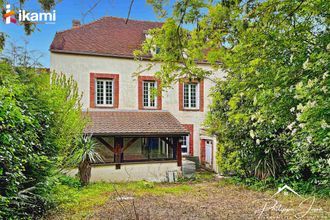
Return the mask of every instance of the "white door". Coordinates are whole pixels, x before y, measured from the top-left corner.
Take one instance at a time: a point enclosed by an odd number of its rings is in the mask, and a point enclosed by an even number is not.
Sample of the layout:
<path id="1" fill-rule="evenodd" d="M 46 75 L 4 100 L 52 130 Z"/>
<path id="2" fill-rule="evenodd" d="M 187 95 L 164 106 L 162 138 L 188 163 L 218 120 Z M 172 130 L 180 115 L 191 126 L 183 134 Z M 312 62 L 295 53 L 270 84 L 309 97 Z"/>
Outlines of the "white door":
<path id="1" fill-rule="evenodd" d="M 212 153 L 213 145 L 211 140 L 206 140 L 205 149 L 205 162 L 211 165 L 212 163 Z"/>

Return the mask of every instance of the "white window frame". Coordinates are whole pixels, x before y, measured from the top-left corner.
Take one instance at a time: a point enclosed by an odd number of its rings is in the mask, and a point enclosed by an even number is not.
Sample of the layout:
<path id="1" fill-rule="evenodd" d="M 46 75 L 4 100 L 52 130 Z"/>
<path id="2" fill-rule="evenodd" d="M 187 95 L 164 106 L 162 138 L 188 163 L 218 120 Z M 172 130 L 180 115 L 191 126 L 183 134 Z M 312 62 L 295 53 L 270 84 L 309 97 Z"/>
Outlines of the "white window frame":
<path id="1" fill-rule="evenodd" d="M 112 79 L 96 79 L 95 82 L 95 105 L 99 107 L 113 107 L 114 105 L 114 87 L 114 80 Z M 97 84 L 99 81 L 103 81 L 103 104 L 98 104 L 97 100 L 98 96 L 97 88 Z M 111 82 L 112 86 L 112 90 L 111 91 L 112 96 L 111 103 L 113 104 L 105 104 L 106 102 L 106 82 Z"/>
<path id="2" fill-rule="evenodd" d="M 200 87 L 199 83 L 184 83 L 183 86 L 183 95 L 182 104 L 184 109 L 186 109 L 199 110 L 200 106 L 200 94 L 199 87 Z M 192 107 L 191 92 L 191 85 L 195 85 L 196 87 L 196 107 Z M 185 106 L 185 86 L 188 85 L 188 107 Z"/>
<path id="3" fill-rule="evenodd" d="M 189 140 L 190 142 L 190 135 L 186 135 L 188 136 L 182 136 L 181 139 L 181 151 L 182 155 L 189 155 L 189 150 L 190 144 Z M 186 150 L 188 151 L 184 153 L 182 150 L 184 148 L 188 149 Z M 186 143 L 184 144 L 183 140 L 185 140 Z"/>
<path id="4" fill-rule="evenodd" d="M 156 109 L 157 107 L 157 98 L 159 97 L 155 96 L 154 97 L 154 101 L 155 105 L 153 106 L 151 106 L 151 100 L 152 100 L 151 98 L 153 94 L 152 93 L 152 89 L 150 85 L 150 83 L 154 83 L 154 87 L 155 89 L 159 88 L 157 86 L 157 81 L 151 80 L 143 80 L 142 83 L 142 104 L 143 108 L 150 109 Z M 145 92 L 145 83 L 147 83 L 148 87 L 148 104 L 146 107 L 145 104 L 144 100 L 145 96 L 144 98 Z"/>

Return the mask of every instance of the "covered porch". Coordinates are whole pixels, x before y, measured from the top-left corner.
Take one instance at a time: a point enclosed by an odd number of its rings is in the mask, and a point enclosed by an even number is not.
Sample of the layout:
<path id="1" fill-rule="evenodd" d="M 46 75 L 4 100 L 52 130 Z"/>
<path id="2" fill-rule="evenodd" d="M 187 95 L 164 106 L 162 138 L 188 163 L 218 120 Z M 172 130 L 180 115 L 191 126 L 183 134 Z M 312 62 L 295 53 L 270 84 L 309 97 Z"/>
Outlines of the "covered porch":
<path id="1" fill-rule="evenodd" d="M 101 156 L 104 161 L 99 161 L 93 164 L 91 177 L 91 181 L 134 181 L 138 180 L 161 181 L 166 181 L 170 172 L 175 172 L 179 171 L 182 165 L 182 158 L 180 138 L 189 134 L 175 117 L 168 112 L 162 111 L 92 111 L 87 113 L 92 121 L 85 130 L 85 133 L 91 135 L 96 144 L 96 150 Z"/>

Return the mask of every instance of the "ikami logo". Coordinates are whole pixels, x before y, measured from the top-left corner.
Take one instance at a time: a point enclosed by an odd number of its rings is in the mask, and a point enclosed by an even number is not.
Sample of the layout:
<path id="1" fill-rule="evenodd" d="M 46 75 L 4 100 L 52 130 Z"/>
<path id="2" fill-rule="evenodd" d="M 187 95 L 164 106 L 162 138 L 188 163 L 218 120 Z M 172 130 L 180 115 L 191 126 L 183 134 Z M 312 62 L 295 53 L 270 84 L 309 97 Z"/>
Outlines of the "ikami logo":
<path id="1" fill-rule="evenodd" d="M 6 24 L 15 23 L 17 23 L 17 18 L 19 22 L 28 22 L 36 24 L 55 24 L 56 20 L 56 9 L 51 12 L 28 12 L 25 10 L 19 10 L 18 15 L 19 16 L 15 16 L 15 14 L 16 14 L 14 10 L 11 10 L 11 5 L 7 3 L 5 13 L 3 13 L 3 18 Z"/>
<path id="2" fill-rule="evenodd" d="M 6 7 L 5 14 L 3 15 L 3 19 L 4 19 L 6 24 L 15 23 L 16 23 L 15 12 L 11 10 L 10 9 L 10 4 L 7 4 Z"/>

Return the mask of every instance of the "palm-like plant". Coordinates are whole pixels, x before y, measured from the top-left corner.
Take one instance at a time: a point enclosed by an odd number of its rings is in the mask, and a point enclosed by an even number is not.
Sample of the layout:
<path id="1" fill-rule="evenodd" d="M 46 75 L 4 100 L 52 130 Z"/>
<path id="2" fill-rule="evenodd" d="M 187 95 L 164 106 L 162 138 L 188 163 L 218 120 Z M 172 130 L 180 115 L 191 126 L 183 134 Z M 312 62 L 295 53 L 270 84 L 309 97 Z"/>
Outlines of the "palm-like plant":
<path id="1" fill-rule="evenodd" d="M 269 177 L 271 177 L 275 178 L 282 172 L 283 168 L 285 165 L 285 161 L 281 152 L 273 149 L 274 150 L 268 150 L 259 154 L 258 157 L 259 159 L 256 166 L 255 165 L 254 175 L 260 179 L 265 179 Z"/>
<path id="2" fill-rule="evenodd" d="M 76 155 L 78 156 L 78 163 L 79 177 L 82 184 L 83 185 L 88 185 L 90 181 L 91 173 L 91 163 L 100 162 L 104 161 L 103 160 L 103 159 L 99 153 L 95 150 L 96 145 L 94 141 L 92 140 L 91 136 L 84 135 L 80 140 L 78 144 L 78 151 Z"/>

